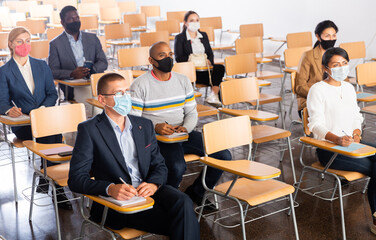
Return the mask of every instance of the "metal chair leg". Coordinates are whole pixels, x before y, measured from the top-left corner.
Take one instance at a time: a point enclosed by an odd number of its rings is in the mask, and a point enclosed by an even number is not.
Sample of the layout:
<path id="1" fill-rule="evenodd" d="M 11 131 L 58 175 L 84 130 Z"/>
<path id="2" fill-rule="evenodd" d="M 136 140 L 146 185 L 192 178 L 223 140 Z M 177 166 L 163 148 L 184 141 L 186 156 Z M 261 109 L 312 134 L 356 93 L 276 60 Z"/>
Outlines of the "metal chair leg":
<path id="1" fill-rule="evenodd" d="M 203 197 L 200 209 L 198 218 L 198 222 L 200 222 L 200 218 L 201 219 L 204 206 L 205 202 L 207 198 L 207 193 L 206 191 Z"/>
<path id="2" fill-rule="evenodd" d="M 254 161 L 256 156 L 256 152 L 258 147 L 258 144 L 255 144 L 253 155 L 252 160 Z"/>
<path id="3" fill-rule="evenodd" d="M 56 222 L 57 232 L 58 236 L 58 240 L 61 240 L 61 232 L 59 218 L 58 207 L 56 191 L 56 187 L 53 181 L 51 179 L 50 181 L 50 185 L 52 186 L 52 190 L 54 202 L 54 206 Z"/>
<path id="4" fill-rule="evenodd" d="M 292 153 L 291 144 L 290 137 L 287 137 L 288 147 L 290 159 L 292 170 L 293 177 L 294 183 L 294 184 L 296 183 L 296 179 L 295 170 L 293 157 Z"/>
<path id="5" fill-rule="evenodd" d="M 345 224 L 344 213 L 343 204 L 342 191 L 342 187 L 340 179 L 336 176 L 336 178 L 338 185 L 339 199 L 340 203 L 341 219 L 342 230 L 343 240 L 346 240 L 346 233 Z"/>
<path id="6" fill-rule="evenodd" d="M 290 204 L 290 210 L 292 213 L 294 228 L 296 239 L 297 240 L 299 240 L 299 236 L 297 224 L 296 218 L 295 214 L 294 203 L 292 196 L 292 194 L 289 194 Z"/>
<path id="7" fill-rule="evenodd" d="M 14 149 L 12 145 L 13 144 L 9 144 L 10 149 L 11 153 L 12 169 L 13 175 L 14 191 L 14 197 L 16 205 L 18 204 L 18 200 L 17 187 L 16 177 L 15 164 L 15 160 Z"/>

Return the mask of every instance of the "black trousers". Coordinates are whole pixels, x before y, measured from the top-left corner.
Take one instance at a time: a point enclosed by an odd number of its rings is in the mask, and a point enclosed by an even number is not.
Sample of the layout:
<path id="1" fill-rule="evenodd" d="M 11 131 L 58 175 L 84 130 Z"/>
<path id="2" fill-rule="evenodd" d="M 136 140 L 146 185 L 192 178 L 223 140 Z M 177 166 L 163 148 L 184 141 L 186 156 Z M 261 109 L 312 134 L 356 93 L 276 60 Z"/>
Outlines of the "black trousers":
<path id="1" fill-rule="evenodd" d="M 152 233 L 169 236 L 171 240 L 196 240 L 200 239 L 200 233 L 199 226 L 195 212 L 193 210 L 193 204 L 191 200 L 187 195 L 172 187 L 167 185 L 160 188 L 152 197 L 154 199 L 155 203 L 152 209 L 132 214 L 124 214 L 111 210 L 108 211 L 107 219 L 105 225 L 113 229 L 121 229 L 125 227 L 128 227 Z M 91 218 L 98 223 L 104 207 L 94 203 L 91 212 L 93 217 L 94 212 L 97 213 L 95 219 Z"/>
<path id="2" fill-rule="evenodd" d="M 74 89 L 73 87 L 69 87 L 68 85 L 67 89 L 68 87 L 68 99 L 65 99 L 69 101 L 74 100 Z M 60 89 L 63 91 L 65 98 L 67 97 L 66 88 L 66 86 L 62 84 L 59 84 Z"/>
<path id="3" fill-rule="evenodd" d="M 15 134 L 18 139 L 25 140 L 32 140 L 32 136 L 31 127 L 29 126 L 22 126 L 24 127 L 20 127 L 12 128 L 12 132 Z M 62 143 L 62 135 L 61 134 L 55 135 L 39 138 L 36 139 L 36 142 L 40 143 L 49 144 L 58 143 Z M 57 164 L 49 161 L 47 161 L 47 166 L 52 166 Z M 42 164 L 41 162 L 41 166 L 42 168 Z"/>
<path id="4" fill-rule="evenodd" d="M 225 67 L 222 65 L 218 64 L 214 64 L 213 66 L 213 70 L 211 72 L 211 77 L 213 86 L 219 86 L 224 76 L 225 71 Z M 210 85 L 208 71 L 196 71 L 196 83 L 208 85 Z"/>
<path id="5" fill-rule="evenodd" d="M 166 165 L 168 169 L 168 173 L 167 184 L 172 186 L 178 188 L 182 179 L 182 177 L 186 170 L 186 164 L 184 158 L 184 154 L 195 154 L 200 156 L 204 156 L 204 151 L 203 147 L 202 134 L 196 131 L 192 131 L 189 135 L 188 141 L 179 143 L 166 143 L 158 142 L 159 147 L 162 155 L 165 159 Z M 206 185 L 210 188 L 214 187 L 221 176 L 223 171 L 210 167 L 208 167 L 205 180 Z M 202 171 L 192 185 L 193 190 L 197 195 L 203 196 L 205 192 L 201 179 L 202 177 Z M 222 151 L 209 155 L 211 157 L 223 160 L 231 160 L 232 158 L 231 153 L 227 150 Z"/>

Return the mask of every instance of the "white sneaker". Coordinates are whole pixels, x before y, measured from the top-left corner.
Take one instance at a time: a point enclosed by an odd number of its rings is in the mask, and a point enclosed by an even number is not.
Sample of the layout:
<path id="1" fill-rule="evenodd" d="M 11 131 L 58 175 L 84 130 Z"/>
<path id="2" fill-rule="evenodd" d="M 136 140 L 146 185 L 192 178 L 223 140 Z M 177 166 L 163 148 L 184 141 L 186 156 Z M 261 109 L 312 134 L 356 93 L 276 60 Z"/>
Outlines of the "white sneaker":
<path id="1" fill-rule="evenodd" d="M 204 100 L 208 103 L 212 105 L 219 106 L 223 105 L 222 104 L 219 100 L 218 95 L 213 93 L 212 94 L 208 96 L 208 97 Z"/>

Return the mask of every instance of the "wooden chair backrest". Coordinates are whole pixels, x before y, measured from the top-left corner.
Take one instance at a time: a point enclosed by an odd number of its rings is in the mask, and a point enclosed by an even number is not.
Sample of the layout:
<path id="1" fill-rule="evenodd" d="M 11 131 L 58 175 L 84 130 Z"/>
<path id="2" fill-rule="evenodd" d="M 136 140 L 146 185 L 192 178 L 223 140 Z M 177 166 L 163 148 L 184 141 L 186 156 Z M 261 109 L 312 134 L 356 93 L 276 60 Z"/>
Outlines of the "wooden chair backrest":
<path id="1" fill-rule="evenodd" d="M 235 45 L 236 51 L 237 54 L 254 53 L 263 53 L 263 41 L 262 37 L 258 36 L 256 37 L 252 37 L 240 38 L 235 41 Z"/>
<path id="2" fill-rule="evenodd" d="M 158 5 L 154 5 L 156 6 L 142 6 L 140 7 L 140 11 L 141 13 L 145 13 L 146 17 L 160 17 L 160 6 Z"/>
<path id="3" fill-rule="evenodd" d="M 62 0 L 56 0 L 56 7 L 58 12 L 60 12 L 62 9 L 63 8 L 68 5 L 73 6 L 76 8 L 78 7 L 77 2 L 79 1 L 75 0 L 66 0 L 60 1 Z"/>
<path id="4" fill-rule="evenodd" d="M 42 59 L 47 59 L 49 55 L 49 41 L 47 40 L 44 40 L 40 41 L 31 41 L 31 47 L 30 56 L 35 58 Z"/>
<path id="5" fill-rule="evenodd" d="M 252 138 L 251 125 L 250 120 L 248 116 L 241 116 L 237 117 L 234 117 L 208 123 L 203 126 L 203 140 L 205 153 L 209 155 L 210 154 L 223 150 L 245 145 L 248 145 L 252 143 Z"/>
<path id="6" fill-rule="evenodd" d="M 87 15 L 85 16 L 80 16 L 81 24 L 81 30 L 97 30 L 99 26 L 98 20 L 98 16 L 96 15 Z"/>
<path id="7" fill-rule="evenodd" d="M 51 41 L 52 40 L 59 35 L 64 31 L 64 28 L 60 27 L 62 28 L 50 28 L 46 30 L 47 36 L 48 41 Z"/>
<path id="8" fill-rule="evenodd" d="M 223 105 L 227 105 L 260 99 L 259 98 L 260 96 L 258 82 L 257 78 L 253 77 L 249 77 L 247 78 L 243 78 L 228 80 L 230 81 L 225 81 L 220 84 L 221 95 Z"/>
<path id="9" fill-rule="evenodd" d="M 86 114 L 84 104 L 79 103 L 77 104 L 72 104 L 64 105 L 42 108 L 35 109 L 30 112 L 32 134 L 34 138 L 44 137 L 59 134 L 68 133 L 77 131 L 78 124 L 86 120 Z"/>
<path id="10" fill-rule="evenodd" d="M 303 117 L 303 121 L 304 131 L 305 135 L 308 136 L 312 133 L 311 132 L 308 127 L 308 111 L 306 107 L 305 107 L 302 112 Z"/>
<path id="11" fill-rule="evenodd" d="M 131 67 L 149 65 L 149 47 L 137 47 L 135 48 L 129 48 L 119 49 L 118 52 L 118 64 L 119 68 Z"/>
<path id="12" fill-rule="evenodd" d="M 123 17 L 123 23 L 129 23 L 130 27 L 133 28 L 141 27 L 145 27 L 147 23 L 146 21 L 146 17 L 145 13 L 141 13 L 139 14 L 125 14 Z"/>
<path id="13" fill-rule="evenodd" d="M 92 93 L 93 97 L 97 97 L 97 86 L 99 79 L 104 75 L 109 73 L 107 72 L 105 73 L 100 73 L 92 74 L 90 78 L 91 86 Z M 117 71 L 112 71 L 121 75 L 125 78 L 125 80 L 127 83 L 127 87 L 131 87 L 130 86 L 133 81 L 133 77 L 132 70 L 119 70 Z"/>
<path id="14" fill-rule="evenodd" d="M 356 67 L 356 76 L 357 82 L 359 85 L 374 86 L 376 85 L 376 62 L 366 62 L 368 63 L 358 64 Z"/>
<path id="15" fill-rule="evenodd" d="M 9 33 L 7 32 L 0 32 L 0 49 L 7 49 L 8 47 L 8 39 Z"/>
<path id="16" fill-rule="evenodd" d="M 99 4 L 100 8 L 105 8 L 110 7 L 108 8 L 118 7 L 117 2 L 116 0 L 96 0 Z"/>
<path id="17" fill-rule="evenodd" d="M 168 32 L 170 35 L 174 33 L 179 33 L 180 31 L 180 25 L 178 21 L 176 20 L 168 20 L 164 21 L 156 21 L 156 31 L 168 31 Z"/>
<path id="18" fill-rule="evenodd" d="M 101 7 L 100 10 L 100 19 L 103 21 L 120 21 L 121 17 L 120 10 L 117 6 L 113 7 Z"/>
<path id="19" fill-rule="evenodd" d="M 200 18 L 200 27 L 212 27 L 214 29 L 222 29 L 222 19 L 219 15 L 218 17 L 206 17 Z"/>
<path id="20" fill-rule="evenodd" d="M 292 72 L 290 76 L 291 78 L 291 89 L 293 94 L 296 94 L 295 89 L 295 84 L 297 72 Z"/>
<path id="21" fill-rule="evenodd" d="M 22 26 L 26 28 L 30 31 L 30 33 L 34 35 L 37 34 L 42 34 L 45 32 L 46 28 L 45 21 L 43 20 L 32 20 L 28 19 L 25 21 L 20 21 L 15 24 L 18 26 Z"/>
<path id="22" fill-rule="evenodd" d="M 196 81 L 196 75 L 195 66 L 193 62 L 181 62 L 179 63 L 175 63 L 173 67 L 172 71 L 175 72 L 182 74 L 188 77 L 192 83 L 195 83 Z"/>
<path id="23" fill-rule="evenodd" d="M 177 20 L 179 23 L 184 22 L 184 16 L 186 12 L 187 11 L 174 11 L 172 12 L 168 12 L 166 13 L 167 17 L 167 20 Z"/>
<path id="24" fill-rule="evenodd" d="M 256 57 L 254 53 L 248 53 L 244 54 L 239 54 L 231 56 L 227 56 L 225 59 L 226 73 L 229 76 L 241 74 L 244 74 L 252 72 L 257 72 L 257 64 Z"/>
<path id="25" fill-rule="evenodd" d="M 349 57 L 350 60 L 355 59 L 359 59 L 363 58 L 363 60 L 366 56 L 366 49 L 365 42 L 363 41 L 358 41 L 360 42 L 356 42 L 342 43 L 339 45 L 339 47 L 344 49 L 348 53 Z"/>
<path id="26" fill-rule="evenodd" d="M 106 40 L 111 39 L 116 39 L 131 38 L 132 36 L 131 28 L 129 24 L 128 23 L 124 23 L 122 24 L 111 24 L 105 25 L 104 29 L 106 38 Z"/>
<path id="27" fill-rule="evenodd" d="M 287 48 L 309 47 L 313 46 L 312 45 L 312 33 L 310 32 L 300 32 L 298 33 L 291 33 L 287 34 L 286 38 L 287 44 Z"/>
<path id="28" fill-rule="evenodd" d="M 117 2 L 117 3 L 121 13 L 137 12 L 136 2 L 134 1 L 121 1 Z"/>
<path id="29" fill-rule="evenodd" d="M 204 27 L 200 26 L 200 31 L 205 32 L 208 36 L 209 42 L 215 42 L 215 38 L 214 29 L 213 27 Z"/>
<path id="30" fill-rule="evenodd" d="M 79 3 L 78 6 L 78 11 L 80 16 L 85 15 L 99 15 L 99 12 L 100 6 L 98 2 L 91 2 L 87 3 Z"/>
<path id="31" fill-rule="evenodd" d="M 107 45 L 105 36 L 101 35 L 102 36 L 98 36 L 98 38 L 100 41 L 102 48 L 103 52 L 104 50 L 104 52 L 106 56 L 107 50 Z"/>
<path id="32" fill-rule="evenodd" d="M 157 42 L 162 41 L 168 44 L 169 44 L 169 35 L 168 31 L 158 31 L 156 32 L 148 32 L 140 33 L 140 46 L 143 47 L 147 46 L 149 47 L 153 45 L 153 44 Z"/>
<path id="33" fill-rule="evenodd" d="M 258 23 L 256 24 L 248 24 L 240 25 L 240 38 L 249 37 L 255 37 L 257 36 L 262 37 L 264 36 L 263 25 L 262 23 Z"/>
<path id="34" fill-rule="evenodd" d="M 289 48 L 285 49 L 284 54 L 285 67 L 290 68 L 296 67 L 298 66 L 301 58 L 304 52 L 311 50 L 312 48 L 311 46 L 307 46 L 305 47 Z"/>

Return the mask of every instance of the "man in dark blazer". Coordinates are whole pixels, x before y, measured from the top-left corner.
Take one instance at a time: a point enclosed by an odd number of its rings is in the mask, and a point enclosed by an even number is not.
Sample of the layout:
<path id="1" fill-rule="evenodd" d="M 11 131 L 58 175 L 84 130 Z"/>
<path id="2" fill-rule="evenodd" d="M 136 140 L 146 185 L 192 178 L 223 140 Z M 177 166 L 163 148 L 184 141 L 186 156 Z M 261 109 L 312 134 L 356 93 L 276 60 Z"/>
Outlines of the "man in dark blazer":
<path id="1" fill-rule="evenodd" d="M 98 83 L 98 99 L 105 108 L 103 113 L 79 125 L 77 137 L 71 161 L 68 184 L 72 191 L 84 194 L 110 196 L 119 200 L 129 199 L 136 195 L 146 197 L 150 196 L 156 201 L 152 209 L 133 214 L 122 214 L 112 210 L 108 211 L 106 225 L 114 229 L 120 229 L 124 227 L 129 227 L 157 234 L 168 235 L 172 239 L 200 239 L 199 228 L 196 216 L 193 210 L 193 204 L 188 196 L 174 188 L 165 184 L 167 176 L 167 168 L 159 150 L 155 136 L 152 122 L 144 118 L 128 115 L 131 106 L 130 97 L 126 95 L 127 84 L 123 77 L 115 73 L 102 76 Z M 104 209 L 101 205 L 94 203 L 91 210 L 91 218 L 99 223 Z M 121 177 L 128 184 L 123 184 L 120 179 Z"/>
<path id="2" fill-rule="evenodd" d="M 61 23 L 65 30 L 65 31 L 50 42 L 50 48 L 48 60 L 48 63 L 52 71 L 54 79 L 80 79 L 86 77 L 90 73 L 103 73 L 107 68 L 108 64 L 99 39 L 95 34 L 80 31 L 81 22 L 75 7 L 71 6 L 65 6 L 60 13 Z M 69 87 L 68 100 L 73 100 L 74 95 L 73 88 Z M 91 61 L 93 65 L 91 70 L 84 66 L 84 61 Z M 62 91 L 66 90 L 63 86 Z"/>

